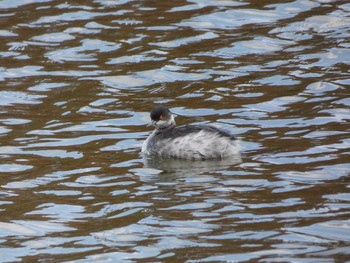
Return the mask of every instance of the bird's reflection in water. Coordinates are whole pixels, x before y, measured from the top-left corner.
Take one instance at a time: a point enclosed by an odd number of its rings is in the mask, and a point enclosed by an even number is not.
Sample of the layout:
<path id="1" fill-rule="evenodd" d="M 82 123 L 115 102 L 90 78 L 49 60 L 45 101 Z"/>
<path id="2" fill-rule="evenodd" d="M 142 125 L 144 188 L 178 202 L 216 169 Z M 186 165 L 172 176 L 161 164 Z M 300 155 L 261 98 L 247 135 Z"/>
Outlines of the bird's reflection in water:
<path id="1" fill-rule="evenodd" d="M 157 156 L 143 156 L 144 163 L 146 168 L 156 169 L 158 171 L 158 174 L 164 174 L 162 173 L 171 174 L 183 175 L 196 174 L 200 174 L 205 173 L 222 170 L 227 170 L 231 166 L 242 162 L 240 153 L 239 154 L 220 160 L 193 161 L 187 160 L 175 159 L 165 158 Z"/>

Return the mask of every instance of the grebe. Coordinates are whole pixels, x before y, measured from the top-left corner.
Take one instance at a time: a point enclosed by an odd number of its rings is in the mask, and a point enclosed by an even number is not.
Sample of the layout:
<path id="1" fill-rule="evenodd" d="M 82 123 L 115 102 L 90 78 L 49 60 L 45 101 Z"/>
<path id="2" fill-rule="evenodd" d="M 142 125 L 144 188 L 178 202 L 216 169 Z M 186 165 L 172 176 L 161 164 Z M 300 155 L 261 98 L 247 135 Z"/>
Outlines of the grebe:
<path id="1" fill-rule="evenodd" d="M 143 154 L 181 159 L 192 160 L 199 160 L 222 159 L 239 154 L 240 147 L 237 139 L 232 134 L 212 126 L 204 125 L 192 125 L 176 126 L 175 120 L 173 114 L 165 106 L 155 106 L 151 111 L 150 116 L 152 121 L 151 125 L 156 128 L 143 143 L 142 150 Z"/>

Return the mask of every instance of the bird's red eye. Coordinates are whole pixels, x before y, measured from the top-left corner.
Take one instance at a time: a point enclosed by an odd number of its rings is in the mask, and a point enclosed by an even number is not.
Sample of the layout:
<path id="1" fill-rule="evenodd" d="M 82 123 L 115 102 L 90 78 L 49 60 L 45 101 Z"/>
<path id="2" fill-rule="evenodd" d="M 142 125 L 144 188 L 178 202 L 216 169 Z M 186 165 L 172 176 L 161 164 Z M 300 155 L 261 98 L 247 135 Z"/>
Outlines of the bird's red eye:
<path id="1" fill-rule="evenodd" d="M 160 115 L 159 120 L 162 120 L 163 119 L 163 115 Z"/>

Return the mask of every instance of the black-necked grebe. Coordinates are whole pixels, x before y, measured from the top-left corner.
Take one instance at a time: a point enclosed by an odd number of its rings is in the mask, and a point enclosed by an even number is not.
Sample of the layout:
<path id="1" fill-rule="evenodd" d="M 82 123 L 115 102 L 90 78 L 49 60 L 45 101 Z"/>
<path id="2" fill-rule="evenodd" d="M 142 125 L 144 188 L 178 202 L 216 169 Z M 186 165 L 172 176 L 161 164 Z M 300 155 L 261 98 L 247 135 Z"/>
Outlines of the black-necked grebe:
<path id="1" fill-rule="evenodd" d="M 232 135 L 215 127 L 206 125 L 192 125 L 176 126 L 174 118 L 169 109 L 163 106 L 155 106 L 150 113 L 152 124 L 156 129 L 152 133 L 144 142 L 142 148 L 142 152 L 149 155 L 154 155 L 173 158 L 192 160 L 222 159 L 239 154 L 239 147 L 238 140 Z"/>

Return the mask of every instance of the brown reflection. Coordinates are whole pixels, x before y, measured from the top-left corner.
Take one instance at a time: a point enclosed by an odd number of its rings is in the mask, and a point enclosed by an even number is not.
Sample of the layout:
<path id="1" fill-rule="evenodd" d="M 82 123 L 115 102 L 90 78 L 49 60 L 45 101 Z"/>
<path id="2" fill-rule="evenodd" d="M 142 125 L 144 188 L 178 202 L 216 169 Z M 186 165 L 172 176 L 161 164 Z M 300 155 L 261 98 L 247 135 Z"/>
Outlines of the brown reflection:
<path id="1" fill-rule="evenodd" d="M 31 3 L 5 0 L 0 2 L 0 56 L 2 62 L 0 68 L 0 235 L 3 241 L 0 250 L 0 261 L 111 261 L 140 262 L 209 261 L 343 261 L 348 254 L 345 236 L 349 206 L 348 186 L 349 112 L 347 61 L 348 4 L 343 1 L 188 1 L 39 1 Z M 149 110 L 155 104 L 164 104 L 180 116 L 177 123 L 218 123 L 239 136 L 243 145 L 242 157 L 225 162 L 184 162 L 176 160 L 151 159 L 140 157 L 140 147 L 150 131 L 147 127 Z"/>

